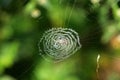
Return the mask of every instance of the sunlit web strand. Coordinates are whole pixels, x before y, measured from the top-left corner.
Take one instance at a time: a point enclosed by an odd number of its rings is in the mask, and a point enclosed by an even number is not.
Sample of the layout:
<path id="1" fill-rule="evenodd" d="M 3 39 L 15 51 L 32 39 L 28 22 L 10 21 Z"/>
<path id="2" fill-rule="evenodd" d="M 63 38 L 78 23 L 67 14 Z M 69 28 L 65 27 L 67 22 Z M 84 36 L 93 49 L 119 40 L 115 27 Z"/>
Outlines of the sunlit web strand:
<path id="1" fill-rule="evenodd" d="M 57 61 L 62 60 L 68 57 L 73 54 L 79 49 L 80 49 L 81 46 L 79 38 L 78 33 L 71 29 L 67 28 L 53 28 L 51 29 L 46 31 L 43 35 L 39 42 L 38 47 L 39 45 L 39 49 L 41 56 L 49 61 Z"/>

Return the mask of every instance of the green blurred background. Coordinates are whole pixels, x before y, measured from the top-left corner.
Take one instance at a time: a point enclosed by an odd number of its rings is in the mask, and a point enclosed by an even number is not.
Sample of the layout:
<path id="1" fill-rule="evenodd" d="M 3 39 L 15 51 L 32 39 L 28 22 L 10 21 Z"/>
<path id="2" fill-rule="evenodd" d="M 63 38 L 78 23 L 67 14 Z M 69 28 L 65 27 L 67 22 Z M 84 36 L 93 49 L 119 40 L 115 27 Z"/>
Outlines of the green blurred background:
<path id="1" fill-rule="evenodd" d="M 0 80 L 120 80 L 120 25 L 120 0 L 0 0 Z M 71 28 L 78 32 L 80 39 L 80 43 L 82 44 L 82 48 L 73 55 L 66 59 L 58 63 L 51 63 L 46 61 L 39 55 L 38 44 L 39 40 L 43 33 L 47 30 L 56 27 L 60 27 Z M 100 58 L 97 63 L 97 57 L 100 53 Z"/>

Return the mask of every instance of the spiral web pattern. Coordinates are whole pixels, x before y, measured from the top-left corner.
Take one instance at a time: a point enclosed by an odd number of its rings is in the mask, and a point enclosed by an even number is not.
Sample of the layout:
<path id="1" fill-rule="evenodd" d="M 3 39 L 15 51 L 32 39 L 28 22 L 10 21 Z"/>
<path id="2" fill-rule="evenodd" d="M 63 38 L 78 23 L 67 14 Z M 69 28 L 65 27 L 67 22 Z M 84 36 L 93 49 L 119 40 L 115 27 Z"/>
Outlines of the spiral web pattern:
<path id="1" fill-rule="evenodd" d="M 60 61 L 68 57 L 73 54 L 79 49 L 80 49 L 81 46 L 79 38 L 78 33 L 71 29 L 65 28 L 53 28 L 45 32 L 40 40 L 38 46 L 39 46 L 40 56 L 41 54 L 43 58 L 49 61 L 51 61 L 51 60 L 56 62 L 59 61 Z"/>

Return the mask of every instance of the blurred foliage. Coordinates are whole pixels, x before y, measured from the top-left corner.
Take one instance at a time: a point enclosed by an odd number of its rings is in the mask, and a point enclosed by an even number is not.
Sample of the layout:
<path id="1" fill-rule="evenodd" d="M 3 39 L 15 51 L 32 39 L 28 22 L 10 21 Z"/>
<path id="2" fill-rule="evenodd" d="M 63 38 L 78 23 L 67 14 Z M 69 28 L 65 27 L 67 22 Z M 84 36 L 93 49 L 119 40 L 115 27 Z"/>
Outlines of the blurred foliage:
<path id="1" fill-rule="evenodd" d="M 97 80 L 98 77 L 101 80 L 120 80 L 120 57 L 119 59 L 120 53 L 120 0 L 0 0 L 0 80 Z M 80 37 L 80 41 L 82 45 L 81 49 L 69 58 L 61 62 L 57 63 L 51 63 L 44 60 L 39 54 L 38 46 L 37 46 L 39 39 L 42 35 L 44 31 L 52 28 L 53 27 L 64 27 L 71 28 L 78 32 Z M 97 63 L 97 55 L 100 54 L 100 62 Z"/>

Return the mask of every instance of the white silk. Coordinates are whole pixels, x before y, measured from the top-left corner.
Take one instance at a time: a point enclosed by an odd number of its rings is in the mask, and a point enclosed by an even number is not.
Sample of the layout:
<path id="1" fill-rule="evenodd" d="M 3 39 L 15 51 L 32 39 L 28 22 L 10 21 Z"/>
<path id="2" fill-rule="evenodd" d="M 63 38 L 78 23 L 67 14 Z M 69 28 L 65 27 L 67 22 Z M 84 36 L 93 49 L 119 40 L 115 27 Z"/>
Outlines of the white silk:
<path id="1" fill-rule="evenodd" d="M 73 54 L 79 49 L 80 49 L 81 46 L 78 34 L 77 32 L 71 29 L 65 28 L 53 28 L 47 31 L 43 34 L 42 38 L 40 38 L 39 45 L 38 43 L 40 53 L 44 59 L 51 61 L 50 60 L 57 62 L 69 57 L 69 56 Z"/>

